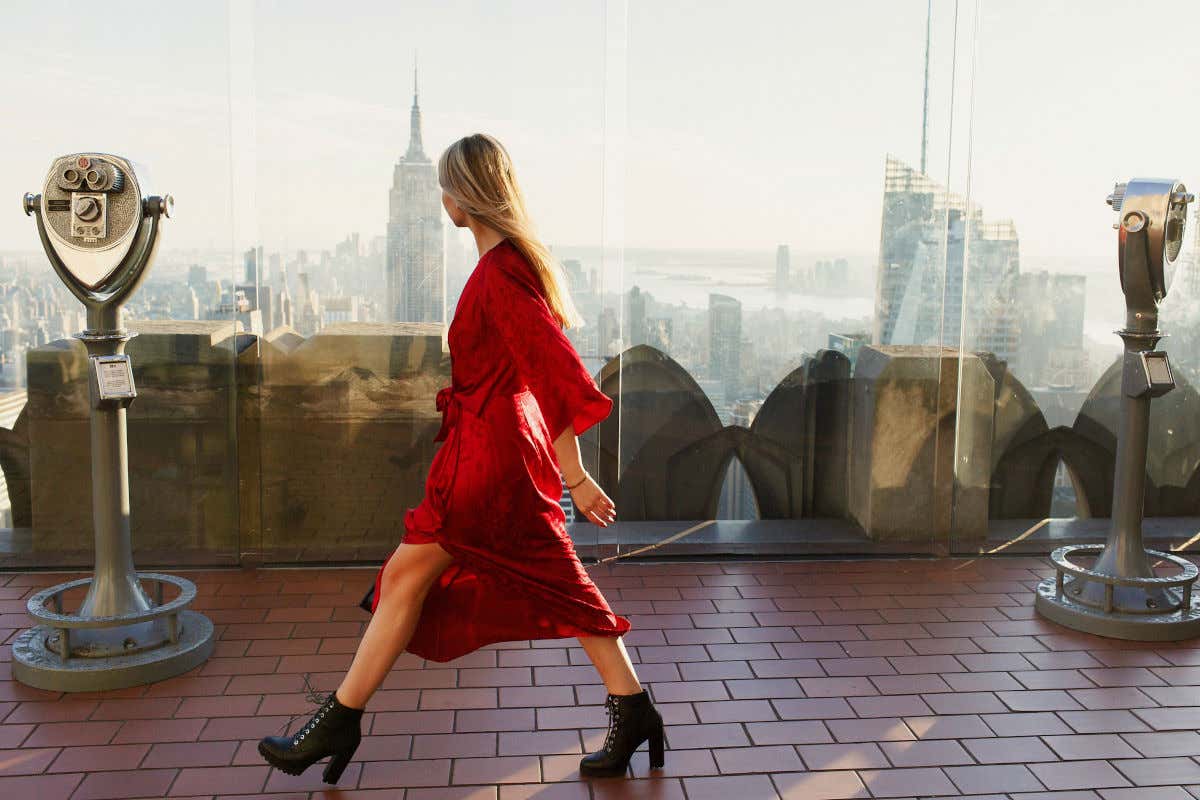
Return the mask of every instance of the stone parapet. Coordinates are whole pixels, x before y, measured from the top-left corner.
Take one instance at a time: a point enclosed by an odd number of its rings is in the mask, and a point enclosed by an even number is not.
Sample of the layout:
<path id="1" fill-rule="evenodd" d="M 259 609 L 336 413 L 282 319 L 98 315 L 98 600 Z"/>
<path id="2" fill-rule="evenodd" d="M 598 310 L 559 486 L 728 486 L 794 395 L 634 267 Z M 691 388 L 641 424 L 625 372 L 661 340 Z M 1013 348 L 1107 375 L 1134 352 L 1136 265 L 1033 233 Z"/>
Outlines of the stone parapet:
<path id="1" fill-rule="evenodd" d="M 607 363 L 596 379 L 616 403 L 613 415 L 586 433 L 580 446 L 589 469 L 616 502 L 622 522 L 695 522 L 715 518 L 731 460 L 741 462 L 760 519 L 827 521 L 830 530 L 859 532 L 861 552 L 979 551 L 993 523 L 1048 517 L 1060 459 L 1075 480 L 1080 518 L 1109 514 L 1115 429 L 1112 407 L 1118 388 L 1110 373 L 1093 389 L 1071 426 L 1049 424 L 1036 399 L 994 356 L 930 347 L 864 346 L 853 365 L 842 353 L 819 351 L 785 376 L 746 423 L 726 426 L 698 383 L 673 358 L 640 344 Z M 403 539 L 403 511 L 418 504 L 436 447 L 436 391 L 451 381 L 444 325 L 343 323 L 306 337 L 284 327 L 260 337 L 245 333 L 236 322 L 129 321 L 137 335 L 128 345 L 139 395 L 128 411 L 132 530 L 137 561 L 152 565 L 323 562 L 377 563 Z M 26 532 L 13 537 L 6 566 L 89 566 L 92 560 L 89 404 L 85 347 L 71 338 L 31 349 L 28 355 L 28 400 L 16 423 L 0 437 L 0 460 Z M 1200 395 L 1182 380 L 1177 390 L 1154 406 L 1146 511 L 1159 516 L 1200 516 Z M 813 526 L 794 541 L 797 554 L 813 549 Z"/>

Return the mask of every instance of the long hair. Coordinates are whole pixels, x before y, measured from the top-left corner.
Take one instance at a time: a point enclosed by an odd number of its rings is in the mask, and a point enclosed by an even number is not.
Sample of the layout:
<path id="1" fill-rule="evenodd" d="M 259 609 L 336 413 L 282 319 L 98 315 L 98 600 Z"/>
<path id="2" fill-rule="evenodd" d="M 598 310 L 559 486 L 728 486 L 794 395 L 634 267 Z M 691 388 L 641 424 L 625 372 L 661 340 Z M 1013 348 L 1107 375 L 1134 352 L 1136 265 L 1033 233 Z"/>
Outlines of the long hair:
<path id="1" fill-rule="evenodd" d="M 466 213 L 498 231 L 510 240 L 532 266 L 540 280 L 548 306 L 561 325 L 568 328 L 583 325 L 583 320 L 576 309 L 567 290 L 565 277 L 548 249 L 539 239 L 527 212 L 523 194 L 517 181 L 510 156 L 500 142 L 489 134 L 478 133 L 462 138 L 450 145 L 441 156 L 438 163 L 438 183 Z"/>

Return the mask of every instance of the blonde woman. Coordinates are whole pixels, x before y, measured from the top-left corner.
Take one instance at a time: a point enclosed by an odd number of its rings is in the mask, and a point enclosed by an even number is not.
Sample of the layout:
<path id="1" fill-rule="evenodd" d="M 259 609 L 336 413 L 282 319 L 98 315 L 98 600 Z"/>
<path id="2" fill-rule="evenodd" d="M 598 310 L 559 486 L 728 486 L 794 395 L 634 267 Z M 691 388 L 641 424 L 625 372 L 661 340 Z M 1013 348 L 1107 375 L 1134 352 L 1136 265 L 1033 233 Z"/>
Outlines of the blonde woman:
<path id="1" fill-rule="evenodd" d="M 606 526 L 615 519 L 615 505 L 581 465 L 577 436 L 610 414 L 613 400 L 599 390 L 561 329 L 581 322 L 549 253 L 534 234 L 508 152 L 494 137 L 479 133 L 454 142 L 439 159 L 438 174 L 446 211 L 454 225 L 471 229 L 481 258 L 465 285 L 447 336 L 452 359 L 452 383 L 437 393 L 436 406 L 444 415 L 435 441 L 445 442 L 434 456 L 421 504 L 406 511 L 404 540 L 386 559 L 360 605 L 373 614 L 346 677 L 297 734 L 262 738 L 258 750 L 274 767 L 294 775 L 330 755 L 323 780 L 335 784 L 358 747 L 363 710 L 402 651 L 434 661 L 449 661 L 493 642 L 577 637 L 605 683 L 609 730 L 603 748 L 582 758 L 579 771 L 585 776 L 624 775 L 633 752 L 648 740 L 651 767 L 664 764 L 663 721 L 636 674 L 620 637 L 631 628 L 629 620 L 614 613 L 578 559 L 558 500 L 564 479 L 578 508 L 596 525 Z"/>

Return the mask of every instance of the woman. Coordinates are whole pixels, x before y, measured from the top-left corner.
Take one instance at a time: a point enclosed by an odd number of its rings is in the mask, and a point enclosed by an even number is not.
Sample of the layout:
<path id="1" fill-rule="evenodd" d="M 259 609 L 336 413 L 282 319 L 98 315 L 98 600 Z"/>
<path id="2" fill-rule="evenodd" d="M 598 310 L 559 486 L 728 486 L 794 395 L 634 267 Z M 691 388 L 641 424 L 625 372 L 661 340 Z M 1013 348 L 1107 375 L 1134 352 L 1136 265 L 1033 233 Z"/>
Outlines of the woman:
<path id="1" fill-rule="evenodd" d="M 455 225 L 471 229 L 481 257 L 465 286 L 448 332 L 453 382 L 436 394 L 443 423 L 434 441 L 445 441 L 434 457 L 421 504 L 406 511 L 404 540 L 385 561 L 361 605 L 373 615 L 345 678 L 298 734 L 262 738 L 258 750 L 275 768 L 296 775 L 324 756 L 331 756 L 323 780 L 336 784 L 361 739 L 360 722 L 365 706 L 403 650 L 444 663 L 492 642 L 577 637 L 606 684 L 610 725 L 603 749 L 582 758 L 579 771 L 585 776 L 624 775 L 633 752 L 648 739 L 651 767 L 664 765 L 663 720 L 639 682 L 620 637 L 631 628 L 628 618 L 616 616 L 577 558 L 559 501 L 564 479 L 578 508 L 594 523 L 605 527 L 616 518 L 614 504 L 581 465 L 577 435 L 608 416 L 613 402 L 598 389 L 561 327 L 582 322 L 559 280 L 549 251 L 535 238 L 507 150 L 493 137 L 479 133 L 454 142 L 439 159 L 438 172 L 445 210 Z"/>

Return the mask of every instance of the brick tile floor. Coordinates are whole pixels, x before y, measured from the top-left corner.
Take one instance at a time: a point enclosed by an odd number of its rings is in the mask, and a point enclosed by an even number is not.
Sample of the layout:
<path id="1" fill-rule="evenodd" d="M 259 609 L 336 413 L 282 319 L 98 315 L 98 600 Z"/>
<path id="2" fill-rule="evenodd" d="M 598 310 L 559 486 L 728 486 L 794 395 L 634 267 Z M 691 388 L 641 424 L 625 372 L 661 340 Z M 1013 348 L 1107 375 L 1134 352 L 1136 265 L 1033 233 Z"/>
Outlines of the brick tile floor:
<path id="1" fill-rule="evenodd" d="M 620 564 L 591 572 L 612 605 L 634 623 L 625 644 L 667 723 L 667 767 L 651 772 L 644 744 L 625 779 L 580 780 L 578 758 L 601 745 L 606 731 L 605 689 L 575 639 L 499 643 L 442 665 L 404 653 L 364 714 L 364 741 L 335 791 L 320 782 L 321 765 L 296 778 L 264 765 L 254 746 L 261 736 L 299 728 L 315 707 L 305 695 L 305 678 L 321 692 L 337 688 L 369 616 L 356 606 L 375 569 L 179 571 L 198 584 L 197 608 L 214 622 L 219 640 L 212 658 L 187 674 L 151 685 L 106 692 L 64 693 L 36 690 L 12 680 L 11 647 L 0 648 L 0 797 L 63 798 L 398 798 L 402 800 L 703 800 L 840 800 L 847 798 L 1018 800 L 1196 800 L 1200 793 L 1200 642 L 1153 644 L 1101 638 L 1068 631 L 1033 614 L 1033 586 L 1051 573 L 1041 558 L 809 561 Z M 80 573 L 0 573 L 0 641 L 10 643 L 25 623 L 24 597 Z"/>

